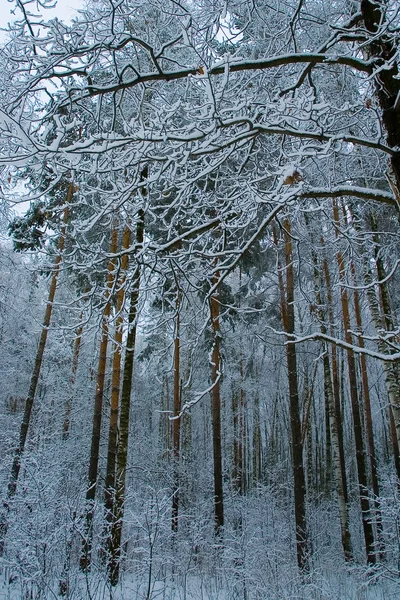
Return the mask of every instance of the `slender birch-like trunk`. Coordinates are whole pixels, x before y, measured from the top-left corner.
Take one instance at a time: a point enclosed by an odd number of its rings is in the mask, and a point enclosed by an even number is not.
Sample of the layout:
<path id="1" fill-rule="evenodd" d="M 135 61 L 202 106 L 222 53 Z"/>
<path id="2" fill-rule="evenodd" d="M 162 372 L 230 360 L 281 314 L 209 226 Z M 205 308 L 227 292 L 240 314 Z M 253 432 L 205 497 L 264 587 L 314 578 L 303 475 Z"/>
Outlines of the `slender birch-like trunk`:
<path id="1" fill-rule="evenodd" d="M 333 395 L 334 399 L 336 426 L 339 446 L 338 449 L 341 469 L 343 494 L 346 505 L 348 504 L 348 495 L 346 473 L 344 451 L 342 417 L 341 402 L 340 383 L 337 353 L 337 346 L 332 343 L 331 348 L 332 378 Z M 331 278 L 327 258 L 323 259 L 323 269 L 327 300 L 327 310 L 329 321 L 329 329 L 331 337 L 335 337 L 335 335 Z M 322 245 L 324 245 L 324 240 L 321 238 Z"/>
<path id="2" fill-rule="evenodd" d="M 313 484 L 313 458 L 312 453 L 313 449 L 312 438 L 312 426 L 311 411 L 313 406 L 314 386 L 318 364 L 316 361 L 310 386 L 309 383 L 308 370 L 305 371 L 304 379 L 303 404 L 303 414 L 301 422 L 302 424 L 302 443 L 304 447 L 307 442 L 306 462 L 307 470 L 307 490 L 310 490 Z M 316 465 L 319 467 L 317 457 L 316 459 Z M 317 478 L 319 474 L 319 470 L 317 470 Z M 318 446 L 317 442 L 314 446 Z M 315 405 L 314 407 L 314 413 L 315 411 Z"/>
<path id="3" fill-rule="evenodd" d="M 121 370 L 121 355 L 123 336 L 124 319 L 123 314 L 125 295 L 125 287 L 126 275 L 129 259 L 127 251 L 130 245 L 131 234 L 129 224 L 124 228 L 122 247 L 123 253 L 120 262 L 120 276 L 118 282 L 118 286 L 116 302 L 116 312 L 115 335 L 113 347 L 112 375 L 111 388 L 111 400 L 106 469 L 104 494 L 105 514 L 106 523 L 109 525 L 113 522 L 113 515 L 116 481 L 115 482 L 116 472 L 117 446 L 118 428 L 119 405 Z M 107 530 L 106 535 L 106 542 L 109 542 L 109 534 Z"/>
<path id="4" fill-rule="evenodd" d="M 58 241 L 57 253 L 52 270 L 52 274 L 47 302 L 38 345 L 28 393 L 21 425 L 18 445 L 15 449 L 7 491 L 7 498 L 3 503 L 4 510 L 0 518 L 0 556 L 4 554 L 5 540 L 8 529 L 8 517 L 9 503 L 16 493 L 22 458 L 25 448 L 37 388 L 40 376 L 44 353 L 46 345 L 53 307 L 59 274 L 61 269 L 62 257 L 65 245 L 66 229 L 70 214 L 70 205 L 75 189 L 74 185 L 71 181 L 68 186 L 63 219 L 63 223 Z"/>

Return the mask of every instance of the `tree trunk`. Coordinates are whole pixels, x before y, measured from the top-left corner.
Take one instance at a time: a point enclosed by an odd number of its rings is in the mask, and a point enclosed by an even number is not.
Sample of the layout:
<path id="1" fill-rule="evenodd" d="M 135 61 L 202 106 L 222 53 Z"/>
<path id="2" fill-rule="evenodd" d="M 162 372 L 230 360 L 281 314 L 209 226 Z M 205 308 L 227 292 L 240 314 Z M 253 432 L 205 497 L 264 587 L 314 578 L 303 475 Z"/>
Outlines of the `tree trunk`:
<path id="1" fill-rule="evenodd" d="M 116 482 L 115 483 L 116 471 L 117 442 L 121 369 L 121 355 L 123 336 L 123 330 L 124 320 L 122 312 L 124 307 L 126 274 L 128 266 L 129 258 L 127 252 L 130 245 L 131 233 L 128 224 L 124 229 L 122 245 L 123 254 L 120 261 L 120 268 L 121 274 L 118 282 L 118 286 L 116 304 L 116 313 L 115 336 L 113 348 L 112 377 L 111 400 L 107 457 L 104 497 L 105 511 L 105 517 L 108 527 L 113 521 L 113 513 Z M 106 540 L 110 539 L 108 530 L 106 533 Z"/>
<path id="2" fill-rule="evenodd" d="M 325 461 L 326 469 L 326 475 L 324 483 L 324 491 L 327 497 L 329 498 L 331 494 L 332 482 L 332 440 L 330 422 L 330 413 L 328 395 L 324 390 L 325 408 L 325 428 L 326 450 L 326 457 Z"/>
<path id="3" fill-rule="evenodd" d="M 232 395 L 233 428 L 234 438 L 233 442 L 234 460 L 232 479 L 233 488 L 241 495 L 243 495 L 245 491 L 244 452 L 244 419 L 243 410 L 244 396 L 242 384 L 241 380 L 238 388 L 234 387 Z M 240 359 L 239 368 L 240 377 L 242 378 L 242 359 Z"/>
<path id="4" fill-rule="evenodd" d="M 234 382 L 232 388 L 232 406 L 231 404 L 233 419 L 233 466 L 231 480 L 233 489 L 241 495 L 241 451 L 239 435 L 239 395 Z"/>
<path id="5" fill-rule="evenodd" d="M 367 559 L 368 564 L 374 564 L 376 560 L 374 549 L 374 540 L 373 529 L 370 517 L 370 505 L 368 497 L 368 484 L 366 462 L 362 426 L 361 413 L 358 394 L 355 356 L 353 351 L 350 349 L 346 351 L 348 368 L 351 406 L 352 410 L 357 469 L 359 489 L 359 494 Z M 341 301 L 345 341 L 352 346 L 353 343 L 352 336 L 350 332 L 351 328 L 349 304 L 347 288 L 345 286 L 345 268 L 343 256 L 340 249 L 337 254 L 340 281 L 342 285 L 341 290 Z M 333 201 L 334 220 L 336 225 L 340 225 L 337 201 Z"/>
<path id="6" fill-rule="evenodd" d="M 253 419 L 253 487 L 256 487 L 262 483 L 262 472 L 263 468 L 262 459 L 262 451 L 261 428 L 260 400 L 257 391 L 254 398 Z"/>
<path id="7" fill-rule="evenodd" d="M 214 504 L 215 530 L 217 537 L 221 536 L 224 523 L 223 484 L 222 461 L 221 426 L 221 408 L 220 385 L 221 369 L 220 346 L 220 311 L 218 291 L 215 291 L 210 298 L 210 307 L 211 323 L 213 328 L 214 336 L 211 358 L 211 378 L 212 388 L 211 392 L 212 406 L 212 426 L 213 448 L 214 496 Z M 213 285 L 219 282 L 219 271 L 216 271 L 213 280 Z"/>
<path id="8" fill-rule="evenodd" d="M 248 477 L 249 471 L 247 461 L 249 455 L 247 445 L 248 447 L 247 423 L 245 405 L 244 377 L 243 368 L 243 364 L 242 349 L 240 349 L 239 372 L 240 377 L 239 400 L 239 434 L 240 456 L 240 488 L 242 494 L 246 494 L 248 487 Z"/>
<path id="9" fill-rule="evenodd" d="M 337 353 L 337 348 L 335 344 L 332 344 L 331 352 L 332 372 L 332 383 L 335 408 L 335 416 L 339 447 L 338 447 L 341 469 L 343 495 L 346 506 L 348 503 L 348 495 L 346 474 L 343 437 L 342 413 L 341 406 L 340 381 L 339 375 Z M 331 279 L 329 270 L 328 261 L 324 257 L 323 264 L 323 269 L 326 289 L 328 313 L 330 326 L 330 336 L 335 337 L 333 308 Z M 325 241 L 321 239 L 323 246 Z"/>
<path id="10" fill-rule="evenodd" d="M 174 418 L 173 425 L 173 486 L 174 486 L 172 498 L 172 520 L 171 524 L 173 532 L 178 532 L 179 501 L 180 477 L 179 475 L 180 467 L 179 463 L 180 459 L 180 446 L 181 424 L 181 418 L 179 415 L 181 408 L 181 388 L 180 365 L 180 291 L 178 287 L 176 297 L 175 337 L 174 340 L 174 410 L 173 414 Z"/>
<path id="11" fill-rule="evenodd" d="M 374 233 L 374 252 L 379 284 L 378 283 L 380 293 L 383 312 L 383 317 L 381 314 L 377 297 L 372 282 L 372 275 L 368 264 L 366 265 L 364 273 L 364 280 L 367 287 L 367 297 L 371 314 L 378 337 L 377 343 L 379 351 L 383 354 L 390 354 L 392 350 L 386 344 L 384 340 L 386 333 L 395 331 L 395 325 L 390 304 L 390 295 L 387 283 L 387 276 L 384 264 L 379 252 L 379 242 L 377 224 L 375 216 L 371 213 L 370 218 L 371 228 Z M 396 437 L 395 442 L 391 424 L 391 436 L 393 445 L 394 459 L 397 474 L 400 475 L 400 457 L 399 453 L 400 439 L 400 371 L 398 361 L 394 362 L 389 362 L 383 361 L 382 365 L 384 371 L 387 391 L 389 399 L 391 416 L 390 420 L 394 422 Z"/>
<path id="12" fill-rule="evenodd" d="M 8 529 L 8 519 L 9 501 L 14 497 L 16 493 L 22 458 L 24 452 L 37 388 L 40 376 L 43 358 L 47 340 L 52 313 L 58 278 L 61 268 L 62 256 L 65 246 L 66 228 L 70 213 L 70 205 L 75 188 L 73 183 L 71 182 L 68 187 L 63 218 L 63 223 L 58 241 L 57 249 L 58 253 L 55 259 L 53 266 L 48 298 L 40 337 L 31 378 L 22 421 L 21 425 L 18 445 L 15 450 L 8 486 L 7 495 L 7 500 L 3 501 L 4 510 L 0 520 L 0 558 L 3 554 L 5 545 L 5 539 Z"/>
<path id="13" fill-rule="evenodd" d="M 310 545 L 308 537 L 306 514 L 306 488 L 303 461 L 303 449 L 298 386 L 296 348 L 293 338 L 295 330 L 294 299 L 294 276 L 292 244 L 290 222 L 286 219 L 284 223 L 285 258 L 286 280 L 286 294 L 281 270 L 278 266 L 278 274 L 281 302 L 281 310 L 284 329 L 287 334 L 286 351 L 289 391 L 289 410 L 292 456 L 292 464 L 294 483 L 294 498 L 296 533 L 297 561 L 300 571 L 305 574 L 309 572 Z M 274 229 L 275 244 L 278 244 L 276 230 Z"/>
<path id="14" fill-rule="evenodd" d="M 387 393 L 389 398 L 391 419 L 393 419 L 394 431 L 396 437 L 396 441 L 393 445 L 393 449 L 395 458 L 396 471 L 398 463 L 400 467 L 399 447 L 400 433 L 400 380 L 397 365 L 391 362 L 382 361 L 386 384 Z M 367 294 L 371 314 L 378 337 L 377 343 L 379 351 L 383 354 L 389 354 L 387 346 L 382 336 L 382 332 L 386 330 L 382 327 L 381 317 L 377 298 L 373 286 L 371 288 L 372 278 L 370 273 L 365 273 L 365 282 L 368 287 Z"/>
<path id="15" fill-rule="evenodd" d="M 393 412 L 390 406 L 388 407 L 389 419 L 390 435 L 392 446 L 393 452 L 394 462 L 398 483 L 400 482 L 400 461 L 399 446 L 397 438 L 396 426 L 394 421 Z"/>
<path id="16" fill-rule="evenodd" d="M 342 546 L 345 559 L 348 563 L 353 557 L 352 545 L 349 524 L 349 518 L 348 499 L 345 490 L 346 475 L 343 471 L 344 467 L 343 444 L 342 432 L 339 426 L 334 394 L 329 357 L 328 346 L 324 342 L 323 349 L 323 360 L 324 390 L 329 426 L 330 424 L 333 472 L 338 499 Z M 313 250 L 314 279 L 316 303 L 320 325 L 320 330 L 323 335 L 327 334 L 326 317 L 322 300 L 322 281 L 316 253 Z M 327 291 L 328 303 L 328 311 L 331 307 L 328 289 Z M 328 280 L 330 283 L 329 273 L 328 271 Z"/>
<path id="17" fill-rule="evenodd" d="M 380 497 L 376 454 L 373 429 L 369 383 L 366 356 L 361 353 L 360 358 L 361 376 L 364 401 L 365 420 L 367 443 L 370 467 L 372 488 L 374 495 L 374 502 L 375 508 L 377 533 L 379 544 L 379 551 L 381 560 L 385 558 L 383 537 L 382 519 L 379 496 Z M 356 288 L 357 284 L 356 272 L 354 262 L 351 260 L 351 270 L 355 287 L 354 292 L 354 305 L 356 322 L 358 331 L 361 335 L 358 339 L 358 343 L 361 348 L 365 347 L 364 341 L 362 335 L 362 320 L 359 294 Z"/>
<path id="18" fill-rule="evenodd" d="M 309 383 L 308 368 L 305 372 L 304 378 L 303 407 L 302 428 L 302 444 L 304 449 L 305 442 L 307 445 L 306 460 L 307 468 L 307 490 L 311 491 L 313 483 L 313 460 L 312 453 L 313 449 L 312 438 L 312 427 L 311 410 L 313 406 L 314 386 L 318 363 L 316 360 L 310 386 Z M 331 470 L 326 462 L 326 471 Z M 315 464 L 318 464 L 317 459 Z"/>
<path id="19" fill-rule="evenodd" d="M 159 431 L 159 448 L 160 450 L 159 457 L 161 461 L 167 460 L 168 463 L 170 451 L 170 427 L 171 423 L 169 416 L 171 409 L 169 399 L 169 395 L 168 374 L 164 372 L 162 383 L 160 402 Z"/>
<path id="20" fill-rule="evenodd" d="M 181 477 L 180 484 L 189 501 L 193 498 L 193 485 L 194 483 L 192 475 L 193 468 L 192 453 L 192 416 L 190 411 L 185 411 L 182 417 L 181 430 L 181 454 L 180 452 Z M 185 389 L 186 394 L 190 397 L 191 383 L 192 363 L 191 350 L 188 353 L 188 360 L 185 378 L 187 385 Z M 181 382 L 181 388 L 180 401 L 182 407 L 184 400 L 183 387 Z M 184 480 L 184 487 L 183 489 L 182 474 L 182 470 L 183 468 Z"/>
<path id="21" fill-rule="evenodd" d="M 86 571 L 90 570 L 91 564 L 92 537 L 93 535 L 92 526 L 97 483 L 100 441 L 104 388 L 109 330 L 109 320 L 111 309 L 110 297 L 114 285 L 115 277 L 115 260 L 114 255 L 117 250 L 118 231 L 114 226 L 111 235 L 110 250 L 111 258 L 108 265 L 107 274 L 105 299 L 106 303 L 103 314 L 102 323 L 102 334 L 100 344 L 96 384 L 91 444 L 88 479 L 88 486 L 86 494 L 85 521 L 85 525 L 80 562 L 80 566 L 81 570 Z"/>
<path id="22" fill-rule="evenodd" d="M 349 526 L 348 507 L 343 488 L 343 479 L 339 448 L 339 439 L 333 390 L 327 345 L 325 343 L 324 348 L 323 363 L 325 392 L 328 406 L 332 445 L 332 454 L 334 473 L 338 498 L 342 544 L 344 555 L 346 561 L 351 561 L 353 556 L 351 539 Z M 325 333 L 326 329 L 321 326 L 321 333 Z"/>
<path id="23" fill-rule="evenodd" d="M 123 376 L 119 425 L 119 437 L 116 472 L 116 489 L 114 511 L 114 517 L 111 528 L 109 555 L 109 575 L 111 584 L 116 585 L 119 579 L 121 551 L 122 530 L 124 513 L 127 459 L 128 454 L 130 414 L 132 383 L 137 324 L 137 316 L 141 273 L 139 263 L 135 271 L 131 285 L 130 307 L 128 318 L 128 331 L 126 343 Z M 144 211 L 139 210 L 136 234 L 136 254 L 142 249 L 144 237 Z"/>
<path id="24" fill-rule="evenodd" d="M 400 148 L 400 74 L 397 60 L 393 60 L 398 50 L 394 37 L 390 38 L 386 29 L 380 24 L 385 22 L 386 4 L 385 0 L 378 2 L 374 0 L 361 0 L 360 7 L 366 30 L 371 34 L 371 41 L 367 46 L 368 57 L 377 59 L 376 69 L 377 73 L 374 78 L 376 93 L 382 113 L 382 120 L 387 132 L 387 143 L 391 148 Z M 397 196 L 400 191 L 400 151 L 391 156 L 391 164 L 397 189 Z"/>
<path id="25" fill-rule="evenodd" d="M 62 439 L 67 440 L 70 432 L 70 422 L 72 406 L 72 402 L 79 359 L 83 329 L 82 318 L 83 320 L 83 311 L 80 316 L 80 321 L 81 323 L 76 331 L 73 349 L 73 356 L 71 369 L 71 373 L 69 381 L 69 392 L 65 405 L 65 410 L 63 424 Z"/>

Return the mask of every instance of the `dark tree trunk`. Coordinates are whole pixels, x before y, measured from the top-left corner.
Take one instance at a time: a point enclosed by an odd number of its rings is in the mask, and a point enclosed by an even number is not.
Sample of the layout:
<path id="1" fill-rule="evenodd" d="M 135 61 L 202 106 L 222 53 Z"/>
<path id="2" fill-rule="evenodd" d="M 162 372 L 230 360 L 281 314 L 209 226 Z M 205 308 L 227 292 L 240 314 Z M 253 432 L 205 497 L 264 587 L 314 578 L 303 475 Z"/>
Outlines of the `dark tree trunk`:
<path id="1" fill-rule="evenodd" d="M 299 568 L 304 572 L 308 572 L 310 567 L 309 560 L 310 547 L 308 536 L 306 517 L 306 491 L 303 461 L 303 446 L 301 440 L 301 432 L 300 411 L 298 386 L 296 347 L 291 338 L 295 332 L 294 297 L 294 276 L 292 243 L 289 220 L 284 223 L 286 278 L 286 331 L 289 336 L 286 347 L 289 389 L 289 404 L 293 470 L 296 532 L 297 548 L 297 559 Z"/>
<path id="2" fill-rule="evenodd" d="M 400 136 L 400 75 L 398 61 L 393 60 L 398 50 L 394 36 L 390 37 L 385 27 L 379 25 L 385 21 L 386 4 L 385 0 L 378 2 L 374 0 L 361 0 L 360 7 L 366 30 L 371 34 L 371 41 L 367 46 L 367 51 L 370 58 L 376 58 L 377 73 L 374 77 L 376 93 L 382 112 L 382 120 L 386 129 L 388 145 L 393 148 L 397 148 L 397 152 L 391 157 L 391 164 L 397 188 L 397 196 L 400 192 Z"/>
<path id="3" fill-rule="evenodd" d="M 172 498 L 172 531 L 177 532 L 178 530 L 179 505 L 180 473 L 180 452 L 181 420 L 180 414 L 181 406 L 181 388 L 180 365 L 180 292 L 178 288 L 176 298 L 175 336 L 174 341 L 174 409 L 173 413 L 174 417 L 173 426 L 173 486 L 174 486 Z"/>
<path id="4" fill-rule="evenodd" d="M 309 542 L 306 515 L 306 487 L 303 460 L 303 452 L 302 433 L 298 387 L 296 348 L 293 338 L 295 331 L 294 296 L 294 275 L 291 230 L 289 221 L 285 219 L 284 226 L 286 285 L 286 294 L 281 269 L 278 268 L 278 274 L 281 302 L 281 310 L 284 329 L 287 334 L 286 351 L 289 391 L 289 413 L 291 437 L 292 461 L 294 484 L 294 498 L 296 533 L 297 561 L 300 571 L 305 574 L 309 572 L 310 568 L 309 560 L 311 547 Z M 277 233 L 274 229 L 275 244 L 278 245 Z"/>
<path id="5" fill-rule="evenodd" d="M 128 331 L 126 343 L 123 376 L 119 425 L 119 437 L 116 472 L 116 489 L 114 509 L 114 517 L 111 528 L 109 552 L 109 575 L 111 584 L 116 585 L 119 579 L 121 551 L 122 529 L 123 525 L 127 462 L 128 452 L 130 415 L 132 382 L 137 324 L 137 316 L 140 285 L 140 267 L 138 263 L 135 271 L 131 285 L 130 305 L 128 319 Z M 139 210 L 136 234 L 136 254 L 142 249 L 144 237 L 144 212 Z"/>
<path id="6" fill-rule="evenodd" d="M 389 405 L 389 415 L 390 437 L 392 446 L 394 462 L 396 473 L 399 483 L 400 481 L 400 461 L 399 446 L 398 442 L 397 437 L 396 427 L 393 415 L 393 411 Z"/>
<path id="7" fill-rule="evenodd" d="M 215 531 L 218 537 L 222 534 L 222 529 L 224 525 L 223 481 L 222 464 L 221 421 L 221 407 L 220 384 L 221 370 L 220 347 L 220 309 L 218 293 L 216 290 L 212 295 L 210 299 L 210 309 L 211 319 L 214 335 L 212 352 L 211 357 L 211 382 L 213 387 L 211 391 L 212 407 L 212 426 L 213 448 L 214 484 L 214 503 Z M 219 282 L 219 274 L 218 270 L 213 278 L 213 285 Z"/>

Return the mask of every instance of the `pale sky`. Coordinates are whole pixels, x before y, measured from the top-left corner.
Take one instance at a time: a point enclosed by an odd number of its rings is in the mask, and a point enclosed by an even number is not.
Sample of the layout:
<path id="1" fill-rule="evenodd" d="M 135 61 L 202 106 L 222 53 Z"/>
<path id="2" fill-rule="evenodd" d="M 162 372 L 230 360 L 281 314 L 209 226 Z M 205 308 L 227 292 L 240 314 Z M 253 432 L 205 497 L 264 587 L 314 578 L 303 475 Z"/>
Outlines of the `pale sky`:
<path id="1" fill-rule="evenodd" d="M 82 6 L 84 0 L 58 0 L 56 7 L 57 8 L 44 10 L 42 9 L 44 18 L 47 20 L 51 18 L 57 17 L 61 20 L 68 22 L 76 15 L 76 10 Z M 15 7 L 15 3 L 7 0 L 0 0 L 0 27 L 7 27 L 7 23 L 15 19 L 21 14 L 18 8 L 15 12 L 15 16 L 10 13 Z M 28 8 L 30 12 L 35 13 L 36 7 L 33 2 Z M 0 32 L 0 39 L 2 42 L 5 38 L 4 32 Z"/>

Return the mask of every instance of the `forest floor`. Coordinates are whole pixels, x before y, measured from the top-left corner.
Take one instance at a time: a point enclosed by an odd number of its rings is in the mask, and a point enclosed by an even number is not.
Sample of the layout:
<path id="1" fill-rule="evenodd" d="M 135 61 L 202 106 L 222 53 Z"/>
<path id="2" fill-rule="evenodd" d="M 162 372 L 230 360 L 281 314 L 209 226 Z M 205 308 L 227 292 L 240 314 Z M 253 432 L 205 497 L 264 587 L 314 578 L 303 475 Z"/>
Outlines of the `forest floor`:
<path id="1" fill-rule="evenodd" d="M 268 589 L 261 590 L 250 581 L 236 581 L 225 584 L 222 578 L 202 577 L 187 577 L 185 581 L 175 581 L 171 578 L 160 581 L 155 580 L 150 582 L 141 581 L 125 576 L 122 582 L 113 589 L 103 579 L 78 575 L 76 579 L 71 578 L 69 594 L 62 595 L 56 585 L 35 589 L 9 583 L 9 575 L 3 571 L 0 592 L 0 600 L 54 600 L 64 598 L 71 600 L 398 600 L 400 596 L 400 579 L 384 573 L 375 579 L 364 575 L 359 571 L 343 571 L 339 569 L 336 573 L 313 573 L 308 583 L 300 583 L 295 577 L 291 580 L 284 573 L 281 583 Z"/>

